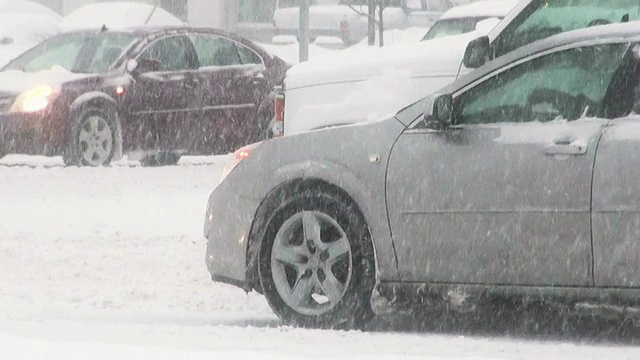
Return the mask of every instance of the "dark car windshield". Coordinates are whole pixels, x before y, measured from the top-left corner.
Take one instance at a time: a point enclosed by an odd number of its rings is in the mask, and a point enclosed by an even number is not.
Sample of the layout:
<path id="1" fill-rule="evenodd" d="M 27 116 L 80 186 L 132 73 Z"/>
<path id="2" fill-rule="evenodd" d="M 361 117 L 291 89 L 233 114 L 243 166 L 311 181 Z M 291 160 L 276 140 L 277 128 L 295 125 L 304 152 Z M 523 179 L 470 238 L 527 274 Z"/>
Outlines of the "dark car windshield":
<path id="1" fill-rule="evenodd" d="M 472 18 L 459 18 L 440 20 L 434 24 L 423 38 L 422 41 L 433 39 L 446 36 L 468 33 L 475 30 L 477 23 L 488 18 L 489 17 L 474 17 Z M 502 21 L 502 16 L 498 18 Z"/>
<path id="2" fill-rule="evenodd" d="M 8 64 L 3 70 L 18 70 L 26 72 L 36 72 L 50 69 L 54 67 L 60 67 L 75 73 L 105 73 L 109 68 L 135 40 L 139 38 L 136 34 L 127 33 L 102 32 L 98 33 L 70 33 L 58 35 L 48 39 L 23 54 Z"/>

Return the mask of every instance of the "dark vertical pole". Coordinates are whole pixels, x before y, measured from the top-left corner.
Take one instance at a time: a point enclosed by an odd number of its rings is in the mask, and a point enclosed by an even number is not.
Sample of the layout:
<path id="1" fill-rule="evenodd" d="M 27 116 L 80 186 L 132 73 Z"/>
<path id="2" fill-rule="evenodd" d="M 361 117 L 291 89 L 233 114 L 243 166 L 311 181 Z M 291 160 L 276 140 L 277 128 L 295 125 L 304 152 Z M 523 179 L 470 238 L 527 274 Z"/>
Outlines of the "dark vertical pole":
<path id="1" fill-rule="evenodd" d="M 382 47 L 384 46 L 384 40 L 383 36 L 384 32 L 384 25 L 383 12 L 385 5 L 383 4 L 383 0 L 378 0 L 379 8 L 378 6 L 379 12 L 378 30 L 379 32 L 379 46 Z"/>
<path id="2" fill-rule="evenodd" d="M 373 0 L 368 0 L 368 45 L 371 46 L 375 45 L 375 35 L 376 37 L 375 30 L 376 25 L 375 12 L 375 1 Z"/>
<path id="3" fill-rule="evenodd" d="M 309 0 L 301 0 L 300 4 L 299 15 L 299 34 L 298 38 L 299 48 L 299 61 L 302 62 L 307 61 L 309 56 Z"/>

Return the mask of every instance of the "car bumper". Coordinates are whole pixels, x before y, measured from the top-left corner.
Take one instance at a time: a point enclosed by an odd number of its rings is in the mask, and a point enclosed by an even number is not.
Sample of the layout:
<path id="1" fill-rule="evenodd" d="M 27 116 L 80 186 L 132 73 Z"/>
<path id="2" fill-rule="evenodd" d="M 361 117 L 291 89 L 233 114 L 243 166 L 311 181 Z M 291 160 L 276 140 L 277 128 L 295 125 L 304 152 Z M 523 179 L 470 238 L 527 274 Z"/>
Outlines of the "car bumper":
<path id="1" fill-rule="evenodd" d="M 242 196 L 236 189 L 227 181 L 221 184 L 210 196 L 205 217 L 204 234 L 207 241 L 207 245 L 205 262 L 213 280 L 241 287 L 247 291 L 251 290 L 251 286 L 247 280 L 248 267 L 247 262 L 247 250 L 251 228 L 257 209 L 260 205 L 259 201 Z"/>
<path id="2" fill-rule="evenodd" d="M 7 154 L 12 153 L 32 155 L 57 155 L 61 149 L 64 139 L 64 130 L 57 126 L 53 126 L 57 122 L 47 113 L 40 112 L 38 113 L 8 113 L 0 114 L 0 154 Z"/>

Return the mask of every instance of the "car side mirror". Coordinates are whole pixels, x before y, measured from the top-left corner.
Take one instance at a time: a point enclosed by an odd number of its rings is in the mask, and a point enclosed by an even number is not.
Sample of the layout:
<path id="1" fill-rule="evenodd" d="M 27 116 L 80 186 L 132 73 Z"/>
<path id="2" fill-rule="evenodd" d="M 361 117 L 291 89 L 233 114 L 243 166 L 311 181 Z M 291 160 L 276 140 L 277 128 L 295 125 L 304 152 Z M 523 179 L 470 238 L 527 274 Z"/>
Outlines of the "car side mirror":
<path id="1" fill-rule="evenodd" d="M 437 129 L 446 129 L 452 124 L 453 100 L 451 94 L 437 95 L 427 106 L 424 113 L 424 121 L 427 127 Z"/>
<path id="2" fill-rule="evenodd" d="M 133 74 L 136 75 L 151 72 L 156 72 L 162 70 L 162 64 L 160 61 L 153 59 L 141 59 L 137 60 L 132 60 L 127 63 L 127 70 Z"/>
<path id="3" fill-rule="evenodd" d="M 463 61 L 464 66 L 468 68 L 478 68 L 485 64 L 490 58 L 490 44 L 488 36 L 484 36 L 471 41 L 468 45 L 465 51 Z"/>

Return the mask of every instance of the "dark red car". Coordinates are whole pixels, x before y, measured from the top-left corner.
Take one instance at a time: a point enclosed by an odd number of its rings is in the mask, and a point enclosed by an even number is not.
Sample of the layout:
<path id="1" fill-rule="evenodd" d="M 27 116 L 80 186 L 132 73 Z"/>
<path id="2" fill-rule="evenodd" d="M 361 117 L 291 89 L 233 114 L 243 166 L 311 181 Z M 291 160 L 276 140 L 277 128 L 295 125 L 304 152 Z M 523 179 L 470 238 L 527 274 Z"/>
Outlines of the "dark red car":
<path id="1" fill-rule="evenodd" d="M 0 157 L 10 153 L 53 155 L 62 155 L 66 164 L 96 166 L 105 165 L 127 153 L 141 154 L 141 158 L 153 158 L 168 163 L 177 162 L 180 154 L 216 154 L 230 152 L 241 146 L 265 138 L 273 113 L 273 87 L 281 82 L 289 65 L 249 41 L 225 32 L 209 28 L 136 28 L 125 31 L 87 31 L 63 33 L 48 39 L 9 63 L 0 73 Z"/>

